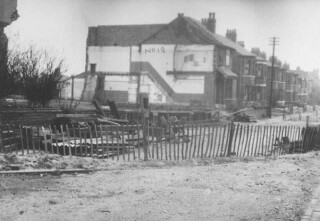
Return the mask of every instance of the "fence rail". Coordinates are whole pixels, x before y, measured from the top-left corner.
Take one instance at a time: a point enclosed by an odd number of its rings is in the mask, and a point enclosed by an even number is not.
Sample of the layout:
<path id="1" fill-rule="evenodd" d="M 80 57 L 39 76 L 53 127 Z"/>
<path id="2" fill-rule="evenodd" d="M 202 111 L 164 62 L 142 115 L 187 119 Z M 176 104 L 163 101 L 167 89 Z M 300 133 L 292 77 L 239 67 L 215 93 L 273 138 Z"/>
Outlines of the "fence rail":
<path id="1" fill-rule="evenodd" d="M 176 123 L 171 123 L 160 126 L 152 126 L 148 124 L 144 130 L 143 126 L 139 124 L 117 126 L 103 125 L 69 125 L 33 127 L 32 126 L 0 125 L 0 152 L 5 153 L 14 152 L 18 154 L 24 154 L 35 153 L 41 151 L 63 155 L 130 160 L 150 158 L 168 160 L 175 160 L 195 158 L 207 158 L 225 156 L 235 156 L 239 157 L 250 156 L 256 156 L 279 155 L 289 153 L 302 153 L 320 147 L 320 127 L 277 126 L 271 125 L 233 124 L 235 123 L 223 124 L 208 122 L 206 123 L 188 123 L 184 124 Z"/>

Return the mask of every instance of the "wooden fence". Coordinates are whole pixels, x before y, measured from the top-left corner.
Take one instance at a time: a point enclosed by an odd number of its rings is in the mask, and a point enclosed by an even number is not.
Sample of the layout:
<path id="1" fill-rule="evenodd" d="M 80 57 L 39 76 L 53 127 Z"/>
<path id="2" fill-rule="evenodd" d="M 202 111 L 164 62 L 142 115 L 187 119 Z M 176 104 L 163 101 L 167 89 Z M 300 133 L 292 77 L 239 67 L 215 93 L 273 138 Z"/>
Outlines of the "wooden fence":
<path id="1" fill-rule="evenodd" d="M 54 127 L 46 126 L 40 127 L 5 125 L 0 125 L 1 132 L 0 143 L 0 152 L 5 153 L 14 152 L 18 154 L 24 154 L 35 153 L 41 151 L 63 155 L 104 158 L 127 160 L 144 159 L 148 158 L 168 160 L 175 160 L 195 158 L 207 158 L 225 156 L 235 156 L 239 157 L 250 156 L 258 156 L 277 155 L 291 153 L 302 153 L 320 147 L 320 127 L 275 126 L 271 125 L 237 124 L 232 123 L 228 124 L 222 124 L 201 122 L 201 123 L 190 122 L 182 124 L 166 124 L 162 126 L 153 126 L 149 125 L 144 128 L 140 124 L 116 126 L 104 125 L 77 125 Z"/>

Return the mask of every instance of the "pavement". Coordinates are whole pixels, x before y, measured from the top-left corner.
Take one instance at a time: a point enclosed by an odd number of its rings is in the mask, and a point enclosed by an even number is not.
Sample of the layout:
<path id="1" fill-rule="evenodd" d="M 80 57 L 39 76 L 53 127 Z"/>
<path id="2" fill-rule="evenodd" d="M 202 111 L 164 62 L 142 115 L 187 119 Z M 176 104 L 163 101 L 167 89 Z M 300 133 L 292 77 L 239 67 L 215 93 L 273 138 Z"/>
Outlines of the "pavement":
<path id="1" fill-rule="evenodd" d="M 308 205 L 307 204 L 307 208 L 304 212 L 304 214 L 301 218 L 301 221 L 320 221 L 320 187 L 319 185 L 313 194 L 312 198 Z"/>

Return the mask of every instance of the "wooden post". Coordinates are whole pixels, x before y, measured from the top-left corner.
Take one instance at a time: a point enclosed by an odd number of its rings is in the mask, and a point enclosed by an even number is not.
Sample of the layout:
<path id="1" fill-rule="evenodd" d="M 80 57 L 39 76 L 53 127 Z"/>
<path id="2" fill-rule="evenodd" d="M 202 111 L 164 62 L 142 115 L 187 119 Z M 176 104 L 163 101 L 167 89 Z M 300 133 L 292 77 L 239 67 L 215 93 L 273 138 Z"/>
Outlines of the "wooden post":
<path id="1" fill-rule="evenodd" d="M 232 147 L 232 143 L 234 132 L 234 122 L 232 119 L 230 126 L 229 140 L 227 152 L 227 156 L 230 156 L 231 154 Z"/>
<path id="2" fill-rule="evenodd" d="M 22 155 L 24 155 L 24 143 L 23 134 L 23 130 L 21 125 L 19 125 L 20 138 L 21 142 Z M 1 148 L 2 146 L 1 140 L 2 141 L 0 136 L 0 142 Z M 1 127 L 0 129 L 0 134 L 1 136 Z"/>
<path id="3" fill-rule="evenodd" d="M 44 128 L 42 125 L 41 129 L 42 127 L 42 131 L 44 136 L 44 140 L 45 152 L 49 151 L 48 150 L 48 146 L 46 133 Z"/>
<path id="4" fill-rule="evenodd" d="M 66 129 L 68 138 L 68 146 L 69 156 L 72 156 L 71 143 L 69 142 L 71 142 L 69 129 L 68 126 L 69 125 L 66 125 Z"/>
<path id="5" fill-rule="evenodd" d="M 310 115 L 306 116 L 306 127 L 309 127 L 310 116 L 308 116 Z"/>
<path id="6" fill-rule="evenodd" d="M 148 161 L 148 142 L 147 133 L 148 135 L 146 118 L 145 114 L 146 116 L 145 110 L 143 106 L 143 100 L 141 96 L 140 101 L 140 107 L 142 118 L 143 135 L 143 144 L 144 156 L 144 160 L 147 161 Z"/>
<path id="7" fill-rule="evenodd" d="M 73 102 L 74 98 L 74 77 L 72 74 L 71 80 L 72 78 L 72 82 L 71 93 L 71 102 Z"/>
<path id="8" fill-rule="evenodd" d="M 63 156 L 67 155 L 66 154 L 65 145 L 64 133 L 63 129 L 63 125 L 60 125 L 61 132 L 62 136 L 63 148 Z"/>

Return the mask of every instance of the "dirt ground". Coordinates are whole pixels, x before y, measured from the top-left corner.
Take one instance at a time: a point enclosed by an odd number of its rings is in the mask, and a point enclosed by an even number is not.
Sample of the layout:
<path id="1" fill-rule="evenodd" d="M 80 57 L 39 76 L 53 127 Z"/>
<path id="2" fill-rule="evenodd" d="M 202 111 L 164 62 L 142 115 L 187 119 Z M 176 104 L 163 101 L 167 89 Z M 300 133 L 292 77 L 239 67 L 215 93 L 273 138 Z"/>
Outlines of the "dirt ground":
<path id="1" fill-rule="evenodd" d="M 311 152 L 304 154 L 285 155 L 276 157 L 200 159 L 176 162 L 165 161 L 133 162 L 125 162 L 41 154 L 26 156 L 0 155 L 0 171 L 8 170 L 10 164 L 21 164 L 21 170 L 87 168 L 97 170 L 89 174 L 73 174 L 69 175 L 57 173 L 53 175 L 40 174 L 36 175 L 0 175 L 0 220 L 60 220 L 170 220 L 174 221 L 183 220 L 247 221 L 266 220 L 299 220 L 306 204 L 310 199 L 313 189 L 319 185 L 320 165 L 320 159 L 319 152 Z"/>

